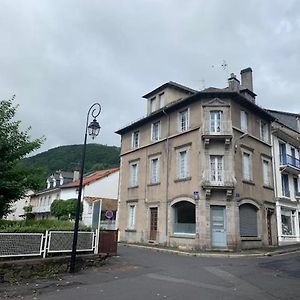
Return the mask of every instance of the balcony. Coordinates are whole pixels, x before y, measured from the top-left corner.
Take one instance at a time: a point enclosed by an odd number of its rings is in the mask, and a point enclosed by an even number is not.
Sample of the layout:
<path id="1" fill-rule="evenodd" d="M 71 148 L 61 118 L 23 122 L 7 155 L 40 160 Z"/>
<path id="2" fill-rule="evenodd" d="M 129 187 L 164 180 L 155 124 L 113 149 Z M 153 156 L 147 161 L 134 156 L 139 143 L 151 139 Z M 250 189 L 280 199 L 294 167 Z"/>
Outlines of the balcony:
<path id="1" fill-rule="evenodd" d="M 204 139 L 205 143 L 205 144 L 209 144 L 210 140 L 214 140 L 216 139 L 220 140 L 224 140 L 225 144 L 229 144 L 232 138 L 233 134 L 232 128 L 232 124 L 231 120 L 226 120 L 215 122 L 207 119 L 203 121 L 202 134 L 202 138 Z"/>
<path id="2" fill-rule="evenodd" d="M 295 175 L 299 175 L 300 173 L 300 160 L 290 155 L 286 154 L 287 155 L 280 155 L 280 171 L 285 171 Z"/>
<path id="3" fill-rule="evenodd" d="M 46 213 L 50 212 L 50 209 L 51 205 L 47 205 L 43 206 L 38 206 L 32 207 L 32 213 Z"/>
<path id="4" fill-rule="evenodd" d="M 212 190 L 226 190 L 226 194 L 228 198 L 232 196 L 234 187 L 235 187 L 236 181 L 232 171 L 222 171 L 221 170 L 219 174 L 211 174 L 210 170 L 206 170 L 203 172 L 202 183 L 202 188 L 205 189 L 206 193 L 206 197 L 209 198 Z"/>

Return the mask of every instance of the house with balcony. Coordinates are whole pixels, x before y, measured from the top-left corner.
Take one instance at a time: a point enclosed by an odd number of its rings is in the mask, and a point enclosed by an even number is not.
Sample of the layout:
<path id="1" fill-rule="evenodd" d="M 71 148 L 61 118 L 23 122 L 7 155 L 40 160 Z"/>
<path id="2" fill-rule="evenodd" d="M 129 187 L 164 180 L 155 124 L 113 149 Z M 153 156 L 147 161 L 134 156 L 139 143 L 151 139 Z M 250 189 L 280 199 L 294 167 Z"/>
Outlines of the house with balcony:
<path id="1" fill-rule="evenodd" d="M 300 155 L 299 151 L 300 147 L 300 115 L 291 113 L 269 110 L 269 112 L 275 116 L 277 120 L 272 125 L 273 164 L 275 195 L 276 202 L 278 241 L 280 245 L 295 243 L 299 243 L 300 241 L 300 185 Z"/>
<path id="2" fill-rule="evenodd" d="M 233 73 L 228 80 L 228 87 L 220 89 L 213 88 L 197 91 L 173 82 L 166 83 L 144 95 L 147 103 L 147 116 L 117 131 L 121 138 L 121 160 L 119 189 L 118 224 L 121 241 L 140 243 L 155 243 L 175 247 L 191 249 L 207 249 L 220 248 L 227 249 L 257 247 L 277 244 L 277 234 L 271 151 L 270 124 L 275 118 L 255 103 L 256 95 L 253 91 L 251 67 L 241 71 L 241 83 Z"/>

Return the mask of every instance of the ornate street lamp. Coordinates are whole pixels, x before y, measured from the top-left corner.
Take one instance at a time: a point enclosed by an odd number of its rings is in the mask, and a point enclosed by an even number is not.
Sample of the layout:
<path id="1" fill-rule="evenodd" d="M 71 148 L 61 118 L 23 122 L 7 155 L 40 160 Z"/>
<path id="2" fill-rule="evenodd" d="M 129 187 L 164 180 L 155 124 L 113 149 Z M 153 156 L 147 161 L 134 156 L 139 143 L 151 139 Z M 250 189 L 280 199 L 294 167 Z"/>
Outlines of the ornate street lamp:
<path id="1" fill-rule="evenodd" d="M 98 103 L 94 103 L 89 109 L 87 115 L 84 141 L 82 153 L 82 157 L 80 175 L 80 181 L 78 195 L 76 210 L 75 223 L 74 228 L 73 241 L 71 258 L 70 265 L 70 273 L 75 273 L 76 255 L 76 251 L 78 235 L 79 223 L 80 213 L 81 201 L 83 181 L 83 177 L 85 161 L 87 134 L 94 139 L 99 133 L 101 128 L 96 118 L 98 117 L 101 111 L 101 105 Z M 93 121 L 88 125 L 90 114 L 93 118 Z"/>

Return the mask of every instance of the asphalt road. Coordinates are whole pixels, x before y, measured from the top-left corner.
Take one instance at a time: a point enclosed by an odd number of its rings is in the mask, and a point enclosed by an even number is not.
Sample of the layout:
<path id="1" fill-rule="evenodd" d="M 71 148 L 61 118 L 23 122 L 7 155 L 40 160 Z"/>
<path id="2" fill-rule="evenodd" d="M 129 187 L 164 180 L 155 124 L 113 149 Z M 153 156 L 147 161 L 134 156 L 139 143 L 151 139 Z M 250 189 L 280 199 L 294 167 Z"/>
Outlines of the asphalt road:
<path id="1" fill-rule="evenodd" d="M 73 275 L 67 274 L 58 279 L 44 280 L 28 283 L 24 289 L 20 286 L 14 297 L 20 299 L 20 295 L 27 299 L 42 299 L 47 300 L 58 299 L 69 300 L 82 299 L 91 300 L 95 299 L 100 300 L 134 300 L 171 299 L 175 300 L 212 299 L 300 299 L 300 253 L 287 254 L 270 257 L 211 258 L 184 256 L 168 253 L 163 253 L 146 249 L 141 249 L 120 245 L 119 250 L 119 257 L 111 258 L 106 265 L 100 268 L 92 268 Z"/>

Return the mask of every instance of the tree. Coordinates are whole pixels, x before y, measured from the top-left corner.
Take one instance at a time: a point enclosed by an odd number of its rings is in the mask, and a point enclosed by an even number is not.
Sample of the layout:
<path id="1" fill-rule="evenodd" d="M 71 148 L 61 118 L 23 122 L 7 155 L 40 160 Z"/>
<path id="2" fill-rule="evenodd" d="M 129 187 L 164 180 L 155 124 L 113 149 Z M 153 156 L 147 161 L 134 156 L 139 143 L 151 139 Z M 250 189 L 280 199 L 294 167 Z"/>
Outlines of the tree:
<path id="1" fill-rule="evenodd" d="M 64 200 L 58 199 L 53 201 L 50 208 L 51 214 L 59 219 L 75 219 L 77 203 L 77 199 L 72 199 Z M 83 208 L 83 204 L 81 203 L 80 211 L 80 215 L 82 214 Z"/>
<path id="2" fill-rule="evenodd" d="M 14 120 L 17 108 L 13 103 L 15 96 L 14 96 L 9 100 L 4 100 L 0 101 L 0 219 L 10 212 L 10 208 L 13 202 L 25 196 L 26 190 L 39 188 L 40 180 L 37 175 L 42 171 L 25 166 L 21 161 L 26 155 L 39 148 L 44 140 L 44 137 L 31 140 L 29 133 L 30 127 L 23 132 L 20 128 L 21 121 Z"/>

